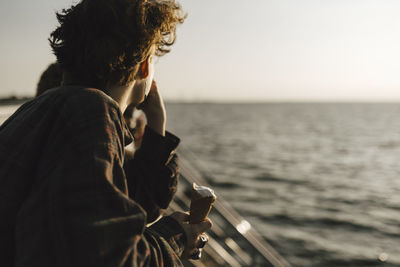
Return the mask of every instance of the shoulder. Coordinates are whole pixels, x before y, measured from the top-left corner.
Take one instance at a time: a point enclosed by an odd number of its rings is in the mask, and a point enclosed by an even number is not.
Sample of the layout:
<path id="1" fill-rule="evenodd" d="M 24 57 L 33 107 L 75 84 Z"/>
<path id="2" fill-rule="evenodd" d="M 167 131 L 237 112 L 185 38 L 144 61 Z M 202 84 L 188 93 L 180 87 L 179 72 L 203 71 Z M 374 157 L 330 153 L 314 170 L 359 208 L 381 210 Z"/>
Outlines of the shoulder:
<path id="1" fill-rule="evenodd" d="M 79 87 L 68 86 L 64 87 L 59 87 L 55 93 L 60 95 L 65 100 L 66 104 L 77 107 L 80 109 L 85 109 L 86 106 L 90 109 L 94 109 L 97 107 L 106 107 L 110 109 L 119 110 L 118 103 L 109 96 L 102 91 L 98 89 L 93 88 Z"/>
<path id="2" fill-rule="evenodd" d="M 109 96 L 99 89 L 76 86 L 62 86 L 49 91 L 47 94 L 43 95 L 44 101 L 48 102 L 52 102 L 57 105 L 60 111 L 68 121 L 73 122 L 92 120 L 110 119 L 112 121 L 120 121 L 122 117 L 118 104 Z"/>
<path id="3" fill-rule="evenodd" d="M 107 133 L 113 133 L 113 135 L 121 135 L 124 127 L 122 114 L 116 101 L 100 90 L 93 88 L 88 88 L 76 86 L 63 86 L 51 90 L 39 97 L 38 101 L 45 102 L 53 107 L 47 111 L 58 113 L 57 120 L 63 123 L 65 129 L 77 132 L 81 135 L 84 133 L 89 133 L 96 136 Z"/>
<path id="4" fill-rule="evenodd" d="M 112 98 L 102 91 L 98 89 L 79 86 L 61 86 L 49 90 L 37 97 L 32 100 L 37 103 L 35 104 L 56 105 L 60 108 L 66 106 L 70 108 L 85 109 L 85 107 L 107 106 L 112 109 L 119 110 L 118 104 Z"/>

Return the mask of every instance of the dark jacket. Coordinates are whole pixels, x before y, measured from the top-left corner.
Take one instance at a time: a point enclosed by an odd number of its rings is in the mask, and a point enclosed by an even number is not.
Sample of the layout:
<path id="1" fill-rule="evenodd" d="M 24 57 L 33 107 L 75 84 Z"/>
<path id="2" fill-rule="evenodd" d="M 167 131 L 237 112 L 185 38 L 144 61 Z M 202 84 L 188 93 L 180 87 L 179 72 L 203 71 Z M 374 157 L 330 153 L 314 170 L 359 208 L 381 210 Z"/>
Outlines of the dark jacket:
<path id="1" fill-rule="evenodd" d="M 183 251 L 184 241 L 183 232 L 178 223 L 166 216 L 147 229 L 147 210 L 155 216 L 168 205 L 176 188 L 176 176 L 170 175 L 165 169 L 170 153 L 177 145 L 178 139 L 165 140 L 159 135 L 154 142 L 155 133 L 147 128 L 146 133 L 152 141 L 146 142 L 144 136 L 142 147 L 130 162 L 124 162 L 124 146 L 132 140 L 116 102 L 100 90 L 69 86 L 54 89 L 20 107 L 0 128 L 0 258 L 1 266 L 172 266 L 181 266 L 178 256 Z M 128 178 L 123 165 L 131 167 Z M 167 172 L 163 177 L 156 177 L 160 170 Z M 137 203 L 150 204 L 145 208 Z M 157 171 L 148 171 L 146 166 Z"/>

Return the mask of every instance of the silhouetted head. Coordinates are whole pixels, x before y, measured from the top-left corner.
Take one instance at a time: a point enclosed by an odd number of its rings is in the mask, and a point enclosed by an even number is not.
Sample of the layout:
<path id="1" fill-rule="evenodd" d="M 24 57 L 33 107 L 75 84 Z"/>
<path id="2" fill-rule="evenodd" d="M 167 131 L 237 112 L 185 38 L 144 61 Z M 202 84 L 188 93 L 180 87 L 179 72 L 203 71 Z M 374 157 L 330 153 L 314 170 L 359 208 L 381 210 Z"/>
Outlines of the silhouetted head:
<path id="1" fill-rule="evenodd" d="M 161 56 L 169 51 L 169 47 L 175 42 L 177 24 L 182 23 L 185 17 L 179 4 L 172 0 L 83 0 L 75 5 L 56 14 L 60 25 L 50 36 L 49 41 L 58 62 L 63 70 L 77 82 L 83 85 L 92 86 L 101 89 L 110 84 L 119 85 L 126 85 L 136 79 L 138 74 L 140 79 L 148 73 L 149 61 L 153 55 Z"/>
<path id="2" fill-rule="evenodd" d="M 37 85 L 36 94 L 37 97 L 49 89 L 56 87 L 61 85 L 63 73 L 58 63 L 51 63 L 47 68 L 41 75 L 41 76 Z"/>

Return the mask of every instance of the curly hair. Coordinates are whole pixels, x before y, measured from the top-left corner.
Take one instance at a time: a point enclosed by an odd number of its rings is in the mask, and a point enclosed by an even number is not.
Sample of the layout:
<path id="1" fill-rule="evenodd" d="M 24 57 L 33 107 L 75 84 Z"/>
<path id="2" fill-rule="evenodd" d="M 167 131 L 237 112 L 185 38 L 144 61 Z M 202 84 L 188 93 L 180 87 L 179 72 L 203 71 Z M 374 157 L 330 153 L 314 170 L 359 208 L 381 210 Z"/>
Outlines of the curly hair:
<path id="1" fill-rule="evenodd" d="M 121 85 L 125 85 L 134 80 L 140 62 L 144 61 L 154 47 L 156 56 L 161 56 L 169 52 L 169 47 L 176 41 L 176 25 L 182 23 L 186 17 L 179 3 L 173 0 L 82 0 L 81 2 L 59 13 L 56 13 L 60 26 L 52 32 L 49 39 L 50 45 L 62 69 L 70 73 L 81 82 L 92 83 L 87 85 L 105 86 L 109 82 Z"/>

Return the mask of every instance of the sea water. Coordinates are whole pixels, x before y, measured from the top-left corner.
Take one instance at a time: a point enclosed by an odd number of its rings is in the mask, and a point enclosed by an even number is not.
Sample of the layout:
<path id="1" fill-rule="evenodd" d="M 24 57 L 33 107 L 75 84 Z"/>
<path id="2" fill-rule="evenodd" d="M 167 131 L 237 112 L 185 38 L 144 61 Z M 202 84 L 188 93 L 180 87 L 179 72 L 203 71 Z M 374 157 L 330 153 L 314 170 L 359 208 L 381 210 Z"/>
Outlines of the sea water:
<path id="1" fill-rule="evenodd" d="M 400 266 L 400 104 L 201 104 L 169 104 L 167 106 L 167 128 L 182 139 L 182 146 L 195 154 L 197 159 L 193 164 L 206 173 L 216 193 L 225 199 L 260 232 L 267 241 L 294 266 Z M 18 106 L 0 106 L 0 122 L 4 121 Z"/>
<path id="2" fill-rule="evenodd" d="M 168 122 L 166 127 L 182 139 L 182 146 L 198 155 L 195 163 L 200 170 L 212 175 L 208 177 L 214 189 L 236 209 L 294 266 L 400 266 L 400 104 L 274 104 L 171 104 L 167 105 Z"/>

